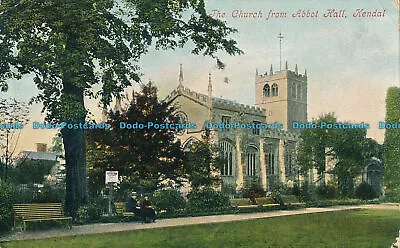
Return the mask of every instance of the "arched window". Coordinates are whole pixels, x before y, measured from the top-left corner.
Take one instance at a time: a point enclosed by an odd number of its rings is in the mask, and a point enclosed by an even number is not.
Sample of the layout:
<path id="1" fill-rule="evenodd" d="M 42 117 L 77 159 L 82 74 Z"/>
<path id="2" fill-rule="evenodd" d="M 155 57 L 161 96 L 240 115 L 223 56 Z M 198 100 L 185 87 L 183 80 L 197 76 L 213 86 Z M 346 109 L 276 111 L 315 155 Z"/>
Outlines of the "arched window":
<path id="1" fill-rule="evenodd" d="M 272 86 L 272 96 L 278 96 L 278 86 L 275 82 Z"/>
<path id="2" fill-rule="evenodd" d="M 233 154 L 234 148 L 230 143 L 226 141 L 222 141 L 220 144 L 220 145 L 222 152 L 221 156 L 222 155 L 224 159 L 224 164 L 221 170 L 221 173 L 222 175 L 231 176 L 233 175 L 233 158 L 234 158 Z"/>
<path id="3" fill-rule="evenodd" d="M 265 84 L 264 88 L 263 89 L 263 93 L 264 97 L 270 97 L 270 88 L 269 84 Z"/>
<path id="4" fill-rule="evenodd" d="M 257 165 L 256 167 L 257 161 L 257 157 L 258 151 L 254 147 L 250 147 L 248 150 L 247 157 L 247 172 L 248 176 L 249 176 L 253 177 L 257 175 Z"/>
<path id="5" fill-rule="evenodd" d="M 266 165 L 267 175 L 275 175 L 276 173 L 275 169 L 276 157 L 274 153 L 270 151 L 271 152 L 266 153 L 265 155 L 265 159 Z"/>
<path id="6" fill-rule="evenodd" d="M 301 99 L 301 86 L 299 83 L 297 86 L 297 99 Z"/>
<path id="7" fill-rule="evenodd" d="M 195 145 L 193 144 L 200 141 L 196 138 L 192 136 L 188 138 L 183 144 L 183 151 L 187 152 L 192 150 L 192 146 Z"/>

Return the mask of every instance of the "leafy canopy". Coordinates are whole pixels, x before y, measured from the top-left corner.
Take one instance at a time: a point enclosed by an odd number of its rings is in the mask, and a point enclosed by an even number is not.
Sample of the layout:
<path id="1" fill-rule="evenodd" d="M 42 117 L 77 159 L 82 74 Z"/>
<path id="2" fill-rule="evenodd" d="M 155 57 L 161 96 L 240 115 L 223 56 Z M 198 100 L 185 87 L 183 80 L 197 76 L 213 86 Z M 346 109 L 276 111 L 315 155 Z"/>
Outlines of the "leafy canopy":
<path id="1" fill-rule="evenodd" d="M 135 92 L 133 97 L 128 106 L 120 111 L 110 111 L 108 121 L 111 126 L 111 130 L 107 131 L 91 131 L 88 136 L 88 159 L 91 169 L 90 174 L 91 180 L 100 180 L 92 182 L 102 186 L 104 180 L 103 178 L 105 170 L 119 170 L 123 182 L 136 191 L 140 190 L 147 191 L 156 190 L 164 180 L 171 180 L 179 184 L 182 179 L 183 159 L 183 152 L 181 148 L 180 143 L 175 137 L 176 130 L 169 128 L 147 128 L 124 129 L 120 128 L 120 123 L 133 124 L 137 123 L 146 125 L 150 122 L 155 124 L 178 123 L 178 119 L 174 115 L 175 109 L 166 102 L 160 102 L 157 97 L 157 90 L 154 85 L 150 82 L 142 88 L 141 92 Z"/>
<path id="2" fill-rule="evenodd" d="M 360 174 L 361 170 L 365 167 L 367 160 L 374 156 L 379 158 L 381 153 L 381 148 L 377 142 L 371 139 L 366 137 L 366 129 L 356 128 L 351 129 L 318 128 L 314 129 L 305 129 L 301 134 L 301 141 L 299 147 L 297 159 L 303 174 L 307 174 L 309 170 L 315 168 L 319 173 L 319 180 L 323 180 L 323 174 L 326 172 L 336 175 L 338 179 L 338 185 L 340 193 L 344 195 L 348 195 L 352 194 L 354 186 L 354 178 Z M 329 113 L 321 116 L 317 119 L 313 119 L 313 123 L 325 122 L 331 124 L 337 123 L 337 119 L 333 113 Z M 331 171 L 326 171 L 326 164 L 328 156 L 332 157 L 335 164 Z"/>
<path id="3" fill-rule="evenodd" d="M 175 49 L 192 40 L 192 53 L 211 56 L 219 61 L 215 55 L 218 50 L 224 50 L 231 55 L 243 53 L 236 46 L 236 41 L 226 38 L 237 30 L 227 27 L 222 21 L 210 18 L 207 14 L 203 0 L 122 0 L 118 1 L 108 0 L 2 0 L 0 7 L 0 85 L 3 90 L 7 89 L 6 80 L 12 78 L 20 79 L 24 74 L 34 74 L 34 81 L 41 93 L 33 99 L 42 102 L 50 120 L 74 120 L 86 114 L 84 107 L 75 102 L 84 95 L 90 97 L 100 97 L 101 103 L 106 106 L 111 102 L 113 96 L 118 96 L 123 89 L 134 81 L 140 81 L 138 61 L 153 45 L 158 49 Z"/>

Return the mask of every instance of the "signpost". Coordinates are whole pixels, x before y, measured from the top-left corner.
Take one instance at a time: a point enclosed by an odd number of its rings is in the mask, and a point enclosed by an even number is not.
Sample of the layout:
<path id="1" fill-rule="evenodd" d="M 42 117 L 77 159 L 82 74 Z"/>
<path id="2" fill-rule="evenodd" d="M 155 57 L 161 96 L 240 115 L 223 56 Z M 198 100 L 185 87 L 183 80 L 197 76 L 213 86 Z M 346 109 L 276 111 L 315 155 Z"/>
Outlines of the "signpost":
<path id="1" fill-rule="evenodd" d="M 105 179 L 105 183 L 108 184 L 109 184 L 109 206 L 108 210 L 109 216 L 112 216 L 112 200 L 113 188 L 113 184 L 118 182 L 118 171 L 106 171 Z"/>

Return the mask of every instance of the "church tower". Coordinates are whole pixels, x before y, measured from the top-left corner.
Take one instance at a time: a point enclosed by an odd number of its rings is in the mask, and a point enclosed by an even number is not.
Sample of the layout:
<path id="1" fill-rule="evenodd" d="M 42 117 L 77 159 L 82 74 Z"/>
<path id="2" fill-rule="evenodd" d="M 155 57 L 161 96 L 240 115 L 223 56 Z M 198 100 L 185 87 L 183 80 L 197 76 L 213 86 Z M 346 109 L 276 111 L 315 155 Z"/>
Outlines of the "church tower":
<path id="1" fill-rule="evenodd" d="M 258 75 L 257 70 L 255 77 L 255 105 L 266 110 L 267 119 L 266 123 L 275 123 L 275 122 L 283 124 L 285 130 L 296 132 L 299 132 L 300 130 L 292 128 L 292 123 L 295 122 L 307 123 L 307 71 L 302 75 L 298 73 L 297 63 L 294 71 L 289 70 L 287 63 L 284 70 L 274 72 L 271 64 L 269 75 L 267 72 L 263 75 Z"/>

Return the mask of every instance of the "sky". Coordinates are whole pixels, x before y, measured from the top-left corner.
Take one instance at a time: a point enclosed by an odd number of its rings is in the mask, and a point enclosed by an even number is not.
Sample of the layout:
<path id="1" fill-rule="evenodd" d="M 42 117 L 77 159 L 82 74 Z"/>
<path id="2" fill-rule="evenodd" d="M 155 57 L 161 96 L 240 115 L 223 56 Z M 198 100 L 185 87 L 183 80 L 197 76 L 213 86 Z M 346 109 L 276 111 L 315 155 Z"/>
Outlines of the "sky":
<path id="1" fill-rule="evenodd" d="M 218 19 L 226 22 L 228 26 L 235 28 L 239 31 L 230 37 L 237 41 L 239 48 L 244 51 L 244 55 L 230 56 L 221 52 L 217 54 L 226 65 L 224 70 L 218 70 L 214 59 L 190 54 L 190 44 L 185 48 L 168 51 L 151 49 L 139 62 L 143 75 L 142 82 L 152 81 L 158 86 L 160 99 L 166 97 L 178 84 L 179 64 L 183 64 L 184 86 L 202 93 L 207 93 L 208 73 L 212 73 L 213 95 L 253 106 L 255 100 L 254 77 L 256 69 L 261 73 L 268 71 L 272 63 L 274 71 L 279 70 L 280 59 L 278 34 L 282 33 L 284 37 L 282 41 L 282 66 L 288 61 L 289 69 L 293 71 L 296 63 L 302 75 L 306 68 L 308 77 L 308 119 L 318 118 L 322 113 L 334 112 L 339 121 L 362 122 L 369 123 L 371 127 L 366 134 L 381 143 L 384 139 L 384 130 L 378 128 L 378 122 L 385 120 L 385 97 L 388 87 L 400 86 L 399 65 L 399 48 L 398 11 L 393 5 L 392 0 L 355 0 L 351 1 L 337 0 L 318 1 L 314 0 L 284 0 L 276 1 L 268 0 L 233 1 L 214 0 L 205 2 L 208 13 L 218 10 L 226 16 Z M 34 144 L 39 142 L 51 144 L 51 138 L 56 132 L 51 130 L 32 130 L 29 123 L 22 131 L 17 150 L 34 150 Z M 12 96 L 20 100 L 26 101 L 38 92 L 30 76 L 18 81 L 10 81 L 8 94 L 1 93 L 0 97 Z M 45 116 L 40 114 L 41 106 L 37 104 L 31 106 L 31 121 L 43 121 Z M 386 13 L 383 17 L 352 17 L 357 10 Z M 236 18 L 231 15 L 241 11 L 262 13 L 262 18 Z M 301 10 L 319 13 L 317 18 L 295 18 L 291 15 Z M 323 14 L 329 9 L 334 9 L 347 18 L 324 18 Z M 87 101 L 87 106 L 94 114 L 94 118 L 98 118 L 100 112 L 96 108 L 96 103 Z M 266 20 L 270 12 L 286 13 L 286 18 L 272 17 Z M 230 79 L 228 84 L 223 81 L 226 76 Z"/>

